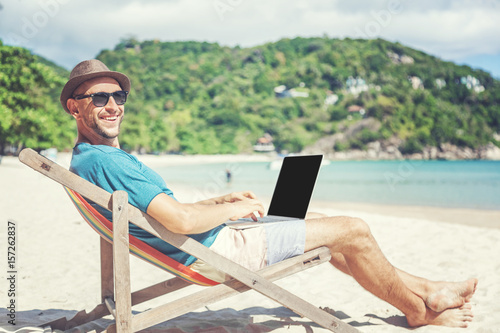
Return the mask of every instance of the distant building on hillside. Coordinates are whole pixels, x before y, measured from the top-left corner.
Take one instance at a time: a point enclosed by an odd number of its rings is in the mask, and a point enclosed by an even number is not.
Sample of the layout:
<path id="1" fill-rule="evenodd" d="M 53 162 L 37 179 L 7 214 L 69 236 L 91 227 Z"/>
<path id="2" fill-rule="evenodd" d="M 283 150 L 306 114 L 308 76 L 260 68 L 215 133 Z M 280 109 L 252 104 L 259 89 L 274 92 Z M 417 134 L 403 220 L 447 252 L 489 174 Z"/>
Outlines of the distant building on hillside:
<path id="1" fill-rule="evenodd" d="M 414 63 L 414 59 L 412 57 L 402 54 L 404 55 L 400 55 L 394 52 L 388 50 L 387 55 L 390 59 L 392 63 L 397 64 L 412 64 Z"/>
<path id="2" fill-rule="evenodd" d="M 362 92 L 364 91 L 368 91 L 369 88 L 365 80 L 359 77 L 353 78 L 355 77 L 350 76 L 346 81 L 346 88 L 347 92 L 352 94 L 354 95 L 358 95 Z"/>
<path id="3" fill-rule="evenodd" d="M 295 98 L 300 97 L 304 98 L 309 97 L 309 93 L 306 91 L 297 91 L 295 88 L 289 89 L 284 85 L 281 85 L 274 88 L 275 97 L 278 98 Z M 306 87 L 305 86 L 302 82 L 300 86 L 302 88 Z"/>
<path id="4" fill-rule="evenodd" d="M 358 113 L 363 116 L 366 114 L 366 109 L 365 111 L 364 107 L 357 105 L 352 105 L 347 108 L 349 109 L 347 109 L 350 114 L 354 113 Z"/>
<path id="5" fill-rule="evenodd" d="M 440 89 L 444 88 L 446 85 L 446 81 L 444 79 L 438 78 L 435 80 L 436 87 L 437 85 L 438 89 Z"/>
<path id="6" fill-rule="evenodd" d="M 329 105 L 335 105 L 339 99 L 339 96 L 335 94 L 334 95 L 332 91 L 327 91 L 327 95 L 324 101 L 324 105 L 328 106 Z"/>
<path id="7" fill-rule="evenodd" d="M 477 93 L 483 92 L 485 90 L 484 86 L 481 85 L 479 80 L 477 78 L 473 77 L 470 75 L 466 76 L 468 77 L 461 77 L 460 82 L 465 85 L 470 91 L 471 89 L 473 90 Z"/>
<path id="8" fill-rule="evenodd" d="M 412 84 L 412 88 L 416 90 L 417 89 L 424 89 L 424 85 L 422 80 L 419 77 L 415 76 L 409 76 L 408 79 L 411 84 Z"/>
<path id="9" fill-rule="evenodd" d="M 265 133 L 264 136 L 260 137 L 257 141 L 257 142 L 253 147 L 254 151 L 259 152 L 270 152 L 275 151 L 275 147 L 273 143 L 273 138 L 269 133 Z"/>

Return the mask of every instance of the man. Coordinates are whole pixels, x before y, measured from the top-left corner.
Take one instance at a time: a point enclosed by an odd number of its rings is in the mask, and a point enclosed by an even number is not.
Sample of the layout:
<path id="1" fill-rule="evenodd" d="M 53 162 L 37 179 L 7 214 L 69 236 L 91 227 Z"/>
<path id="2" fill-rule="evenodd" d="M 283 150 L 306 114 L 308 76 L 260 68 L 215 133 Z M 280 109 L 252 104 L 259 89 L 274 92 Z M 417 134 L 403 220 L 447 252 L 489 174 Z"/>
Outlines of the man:
<path id="1" fill-rule="evenodd" d="M 469 302 L 475 291 L 477 283 L 476 278 L 456 283 L 431 281 L 411 275 L 392 266 L 383 255 L 365 222 L 360 219 L 342 216 L 330 217 L 318 214 L 309 214 L 305 221 L 270 225 L 242 230 L 235 230 L 224 226 L 224 221 L 247 217 L 264 216 L 264 207 L 252 192 L 238 192 L 192 204 L 178 202 L 161 177 L 132 156 L 121 150 L 118 137 L 121 123 L 124 117 L 124 107 L 130 87 L 130 80 L 123 74 L 111 71 L 99 60 L 89 60 L 78 64 L 73 70 L 60 98 L 63 108 L 74 117 L 77 123 L 78 134 L 71 165 L 73 172 L 109 191 L 124 190 L 129 193 L 129 202 L 157 220 L 169 230 L 176 233 L 188 234 L 216 252 L 231 259 L 252 270 L 257 270 L 263 267 L 321 246 L 327 246 L 332 252 L 332 264 L 343 272 L 350 275 L 367 290 L 396 307 L 405 314 L 410 326 L 418 326 L 430 324 L 457 327 L 467 327 L 473 316 Z M 130 229 L 130 233 L 177 260 L 204 274 L 212 276 L 215 272 L 201 262 L 136 227 Z"/>

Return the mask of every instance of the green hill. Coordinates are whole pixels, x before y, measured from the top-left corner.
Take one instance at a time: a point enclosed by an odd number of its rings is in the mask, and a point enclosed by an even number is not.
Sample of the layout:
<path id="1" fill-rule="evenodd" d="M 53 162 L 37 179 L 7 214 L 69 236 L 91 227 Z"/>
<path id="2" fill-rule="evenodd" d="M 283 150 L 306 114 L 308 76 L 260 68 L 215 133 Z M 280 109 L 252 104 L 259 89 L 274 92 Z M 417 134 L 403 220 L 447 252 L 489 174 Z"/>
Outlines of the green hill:
<path id="1" fill-rule="evenodd" d="M 251 48 L 227 47 L 205 42 L 171 42 L 124 40 L 112 50 L 104 50 L 97 56 L 113 70 L 124 71 L 132 80 L 132 91 L 126 108 L 127 116 L 120 139 L 123 149 L 149 152 L 226 153 L 249 152 L 259 137 L 267 133 L 271 135 L 278 150 L 297 152 L 323 138 L 343 132 L 368 118 L 377 125 L 363 128 L 335 143 L 335 150 L 365 149 L 370 142 L 396 140 L 402 153 L 409 154 L 445 144 L 476 149 L 492 142 L 499 146 L 495 133 L 500 133 L 500 83 L 486 72 L 456 65 L 399 44 L 380 40 L 364 40 L 317 38 L 296 38 L 283 40 Z M 71 147 L 74 133 L 67 116 L 57 104 L 57 95 L 54 91 L 61 88 L 64 80 L 54 68 L 29 55 L 27 51 L 0 45 L 2 72 L 17 74 L 0 74 L 0 110 L 26 110 L 51 117 L 40 128 L 40 141 L 29 141 L 20 136 L 4 136 L 9 130 L 1 119 L 0 137 L 8 144 L 44 147 L 50 142 L 59 148 Z M 17 75 L 27 77 L 28 85 L 21 82 L 13 87 L 3 84 Z M 11 60 L 11 52 L 24 52 L 24 60 Z M 12 94 L 24 95 L 21 100 L 11 99 Z M 61 131 L 43 132 L 53 126 Z M 30 116 L 19 121 L 34 121 Z"/>

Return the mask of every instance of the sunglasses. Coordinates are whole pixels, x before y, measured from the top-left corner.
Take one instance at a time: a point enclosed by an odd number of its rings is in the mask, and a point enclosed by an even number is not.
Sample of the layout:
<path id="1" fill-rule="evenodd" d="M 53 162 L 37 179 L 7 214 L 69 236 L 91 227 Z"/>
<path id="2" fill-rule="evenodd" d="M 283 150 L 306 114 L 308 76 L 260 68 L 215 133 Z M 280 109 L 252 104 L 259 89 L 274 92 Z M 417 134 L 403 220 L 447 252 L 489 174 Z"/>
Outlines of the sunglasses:
<path id="1" fill-rule="evenodd" d="M 77 100 L 85 99 L 86 98 L 91 97 L 93 102 L 94 106 L 98 107 L 102 107 L 106 105 L 108 105 L 107 104 L 111 95 L 114 99 L 116 104 L 119 105 L 124 105 L 127 99 L 128 91 L 117 91 L 112 93 L 100 92 L 88 95 L 84 95 L 73 97 Z"/>

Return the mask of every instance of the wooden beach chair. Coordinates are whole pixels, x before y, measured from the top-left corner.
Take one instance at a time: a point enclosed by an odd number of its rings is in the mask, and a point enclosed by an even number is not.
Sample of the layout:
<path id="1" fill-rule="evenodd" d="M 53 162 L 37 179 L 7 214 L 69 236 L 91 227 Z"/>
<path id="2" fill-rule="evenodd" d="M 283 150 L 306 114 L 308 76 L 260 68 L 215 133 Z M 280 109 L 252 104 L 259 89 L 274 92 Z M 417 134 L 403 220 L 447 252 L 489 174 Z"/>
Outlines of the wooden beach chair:
<path id="1" fill-rule="evenodd" d="M 334 332 L 359 332 L 355 328 L 276 285 L 272 281 L 276 280 L 328 261 L 330 257 L 329 249 L 323 247 L 265 268 L 257 272 L 253 272 L 215 253 L 208 248 L 189 237 L 171 232 L 154 219 L 128 203 L 127 193 L 123 191 L 109 193 L 69 171 L 31 149 L 24 149 L 19 156 L 21 162 L 64 186 L 70 197 L 83 217 L 100 235 L 101 267 L 101 289 L 102 303 L 98 305 L 90 312 L 80 311 L 71 319 L 62 318 L 42 325 L 65 331 L 111 314 L 115 317 L 115 322 L 106 328 L 105 332 L 136 332 L 184 314 L 236 294 L 252 289 L 274 300 L 295 312 Z M 224 283 L 218 283 L 204 277 L 157 251 L 128 233 L 129 221 L 185 252 L 190 254 L 232 277 Z M 156 266 L 176 275 L 176 277 L 132 293 L 130 287 L 129 251 Z M 208 287 L 144 312 L 132 315 L 131 307 L 135 305 L 183 288 L 194 283 Z M 113 224 L 105 218 L 86 201 L 91 201 L 111 211 L 113 215 Z"/>

